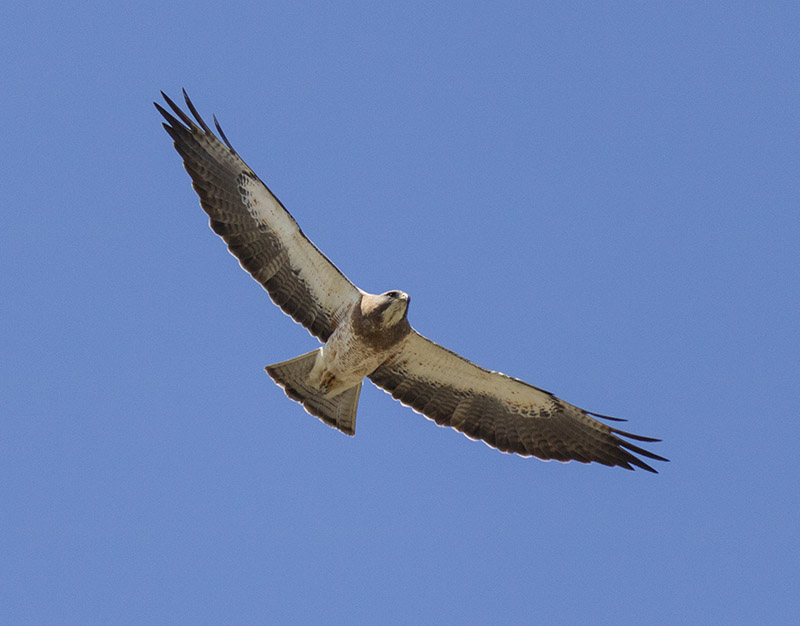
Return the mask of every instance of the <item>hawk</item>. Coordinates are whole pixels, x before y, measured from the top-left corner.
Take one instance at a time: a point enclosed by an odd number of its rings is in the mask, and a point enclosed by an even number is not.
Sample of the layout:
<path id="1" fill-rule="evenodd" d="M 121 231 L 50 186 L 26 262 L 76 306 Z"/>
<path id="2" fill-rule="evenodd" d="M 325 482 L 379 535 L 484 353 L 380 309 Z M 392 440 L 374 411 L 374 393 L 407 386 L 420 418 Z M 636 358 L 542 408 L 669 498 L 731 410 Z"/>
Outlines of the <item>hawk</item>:
<path id="1" fill-rule="evenodd" d="M 218 137 L 203 120 L 184 90 L 184 99 L 193 119 L 162 92 L 170 111 L 154 102 L 166 122 L 163 126 L 174 141 L 214 232 L 221 236 L 244 269 L 266 289 L 274 303 L 321 341 L 323 346 L 304 355 L 266 367 L 266 371 L 291 399 L 301 403 L 307 412 L 350 436 L 355 433 L 356 411 L 364 377 L 412 409 L 442 426 L 448 426 L 502 451 L 547 460 L 590 462 L 656 472 L 639 456 L 660 461 L 668 460 L 630 442 L 660 441 L 625 432 L 595 419 L 623 421 L 576 407 L 550 393 L 518 379 L 479 366 L 419 334 L 408 322 L 409 295 L 396 289 L 376 296 L 359 289 L 309 240 L 279 200 L 239 156 L 214 117 Z"/>

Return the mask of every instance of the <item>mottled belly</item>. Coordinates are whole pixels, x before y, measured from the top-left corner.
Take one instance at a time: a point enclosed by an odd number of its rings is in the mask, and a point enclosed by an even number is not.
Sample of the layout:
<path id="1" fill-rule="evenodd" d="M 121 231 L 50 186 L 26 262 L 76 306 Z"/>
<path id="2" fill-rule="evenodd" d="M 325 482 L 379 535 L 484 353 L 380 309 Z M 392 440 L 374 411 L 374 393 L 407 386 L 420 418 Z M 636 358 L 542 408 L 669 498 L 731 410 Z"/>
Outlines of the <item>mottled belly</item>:
<path id="1" fill-rule="evenodd" d="M 310 374 L 311 382 L 316 385 L 327 395 L 336 395 L 348 389 L 361 382 L 363 378 L 374 371 L 387 357 L 389 351 L 379 351 L 366 347 L 344 328 L 340 327 L 331 336 L 326 344 L 321 348 L 321 355 Z"/>

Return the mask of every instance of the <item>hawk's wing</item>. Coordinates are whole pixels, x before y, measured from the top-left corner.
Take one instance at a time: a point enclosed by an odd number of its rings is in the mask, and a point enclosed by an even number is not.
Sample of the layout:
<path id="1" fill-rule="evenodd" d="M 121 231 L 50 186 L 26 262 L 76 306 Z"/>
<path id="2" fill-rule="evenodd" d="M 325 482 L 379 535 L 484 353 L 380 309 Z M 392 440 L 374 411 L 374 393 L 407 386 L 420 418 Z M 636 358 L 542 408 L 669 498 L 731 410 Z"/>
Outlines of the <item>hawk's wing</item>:
<path id="1" fill-rule="evenodd" d="M 654 442 L 659 440 L 634 435 L 611 427 L 591 417 L 606 417 L 585 411 L 523 381 L 495 372 L 484 369 L 413 331 L 403 343 L 401 349 L 369 376 L 374 383 L 405 404 L 439 424 L 453 427 L 473 439 L 480 439 L 502 451 L 549 460 L 592 462 L 633 469 L 632 465 L 652 472 L 656 471 L 632 453 L 663 461 L 667 460 L 620 438 L 625 437 L 646 442 Z"/>
<path id="2" fill-rule="evenodd" d="M 214 119 L 222 141 L 213 133 L 199 115 L 184 91 L 186 103 L 196 123 L 162 92 L 166 102 L 180 120 L 160 106 L 154 103 L 167 122 L 164 127 L 173 139 L 175 147 L 182 157 L 204 210 L 209 215 L 211 228 L 225 240 L 231 252 L 245 269 L 266 289 L 275 303 L 287 314 L 324 342 L 331 335 L 342 315 L 360 296 L 360 291 L 305 236 L 296 222 L 280 202 L 237 154 Z"/>

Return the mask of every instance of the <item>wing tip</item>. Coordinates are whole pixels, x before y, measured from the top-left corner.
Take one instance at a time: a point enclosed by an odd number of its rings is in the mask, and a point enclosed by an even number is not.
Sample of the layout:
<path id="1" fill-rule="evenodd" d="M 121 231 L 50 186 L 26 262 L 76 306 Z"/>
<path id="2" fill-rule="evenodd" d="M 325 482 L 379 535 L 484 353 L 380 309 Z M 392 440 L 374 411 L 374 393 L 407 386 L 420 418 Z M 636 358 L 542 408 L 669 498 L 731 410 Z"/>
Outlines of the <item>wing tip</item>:
<path id="1" fill-rule="evenodd" d="M 192 114 L 199 125 L 205 133 L 213 136 L 213 133 L 197 110 L 186 92 L 185 88 L 182 88 L 182 93 L 186 104 Z"/>
<path id="2" fill-rule="evenodd" d="M 213 116 L 214 125 L 219 134 L 219 138 L 202 117 L 183 87 L 181 91 L 188 109 L 194 119 L 193 119 L 161 89 L 160 94 L 171 111 L 164 107 L 161 103 L 154 101 L 153 105 L 166 121 L 163 125 L 165 129 L 177 143 L 179 135 L 184 139 L 189 135 L 204 135 L 211 138 L 215 141 L 221 141 L 234 156 L 239 156 L 237 152 L 225 134 L 216 116 Z"/>
<path id="3" fill-rule="evenodd" d="M 627 422 L 627 419 L 615 417 L 594 412 L 590 411 L 584 411 L 589 415 L 599 418 L 611 421 L 620 422 Z"/>
<path id="4" fill-rule="evenodd" d="M 668 459 L 620 438 L 622 437 L 640 442 L 649 443 L 658 443 L 662 441 L 661 439 L 634 434 L 623 430 L 608 426 L 613 438 L 616 442 L 617 446 L 625 455 L 625 462 L 650 472 L 657 474 L 660 473 L 635 455 L 636 454 L 643 456 L 647 458 L 663 462 L 670 462 Z M 628 421 L 593 412 L 586 411 L 587 415 L 603 419 L 617 421 Z M 627 465 L 619 464 L 626 469 L 633 470 L 634 468 Z"/>
<path id="5" fill-rule="evenodd" d="M 226 136 L 216 116 L 217 115 L 212 115 L 213 121 L 216 128 L 219 133 L 220 137 L 229 149 L 233 154 L 238 154 L 234 148 L 231 143 Z"/>
<path id="6" fill-rule="evenodd" d="M 194 120 L 161 89 L 160 94 L 173 113 L 168 112 L 159 102 L 152 102 L 157 110 L 167 121 L 165 128 L 174 137 L 174 131 L 184 130 L 190 132 L 200 131 L 218 140 L 217 136 L 202 117 L 188 95 L 186 90 L 182 87 L 181 91 L 187 107 L 194 118 Z M 212 115 L 213 121 L 219 137 L 232 154 L 239 156 L 224 132 L 216 116 Z M 177 115 L 180 121 L 174 116 Z"/>

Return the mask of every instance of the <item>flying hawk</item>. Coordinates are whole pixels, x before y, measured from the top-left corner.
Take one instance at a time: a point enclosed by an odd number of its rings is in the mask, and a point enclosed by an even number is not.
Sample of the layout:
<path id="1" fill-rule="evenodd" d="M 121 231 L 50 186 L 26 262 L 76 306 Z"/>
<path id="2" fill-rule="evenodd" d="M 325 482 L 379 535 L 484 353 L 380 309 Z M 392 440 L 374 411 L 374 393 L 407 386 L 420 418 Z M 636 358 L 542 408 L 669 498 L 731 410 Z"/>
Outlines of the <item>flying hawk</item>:
<path id="1" fill-rule="evenodd" d="M 237 154 L 214 116 L 219 139 L 205 123 L 184 91 L 183 95 L 194 120 L 162 92 L 171 113 L 154 103 L 167 122 L 163 125 L 181 156 L 214 232 L 222 237 L 243 268 L 259 282 L 278 306 L 324 344 L 320 348 L 296 358 L 266 367 L 266 371 L 291 399 L 301 403 L 306 411 L 350 436 L 354 434 L 358 400 L 364 377 L 439 425 L 450 426 L 501 451 L 548 460 L 591 462 L 656 472 L 635 454 L 661 461 L 667 460 L 628 441 L 655 442 L 660 440 L 630 434 L 594 419 L 622 420 L 583 410 L 523 381 L 481 367 L 422 336 L 410 326 L 407 316 L 410 297 L 397 289 L 376 296 L 358 289 L 303 233 L 297 223 L 271 191 Z"/>

